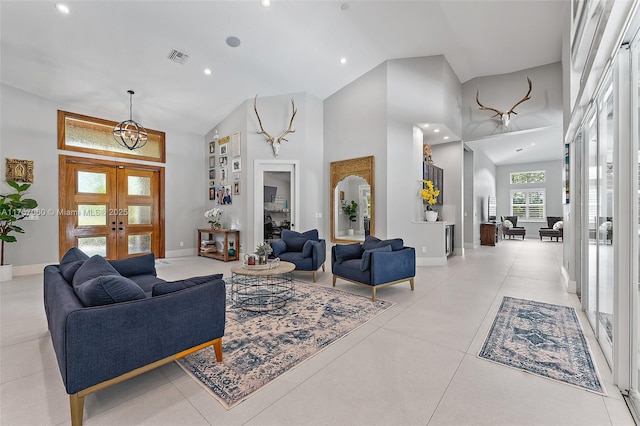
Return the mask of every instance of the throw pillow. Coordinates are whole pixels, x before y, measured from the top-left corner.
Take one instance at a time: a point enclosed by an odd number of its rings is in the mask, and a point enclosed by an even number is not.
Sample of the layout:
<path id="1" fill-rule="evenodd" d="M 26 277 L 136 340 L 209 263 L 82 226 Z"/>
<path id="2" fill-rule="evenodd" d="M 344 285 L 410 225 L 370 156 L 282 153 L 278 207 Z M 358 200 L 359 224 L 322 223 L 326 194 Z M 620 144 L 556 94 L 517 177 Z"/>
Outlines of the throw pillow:
<path id="1" fill-rule="evenodd" d="M 287 251 L 287 245 L 284 240 L 279 239 L 281 240 L 275 240 L 270 242 L 273 251 L 272 254 L 273 257 L 278 257 L 283 253 Z"/>
<path id="2" fill-rule="evenodd" d="M 85 260 L 89 259 L 89 256 L 82 251 L 76 247 L 71 247 L 65 254 L 60 261 L 59 268 L 63 276 L 67 282 L 71 283 L 75 274 Z"/>
<path id="3" fill-rule="evenodd" d="M 102 275 L 84 282 L 74 287 L 74 290 L 77 296 L 86 307 L 99 306 L 123 302 L 145 298 L 145 293 L 137 284 L 128 278 L 117 275 Z"/>
<path id="4" fill-rule="evenodd" d="M 72 281 L 74 287 L 75 287 L 89 280 L 100 276 L 109 275 L 119 275 L 118 271 L 106 260 L 101 255 L 94 255 L 83 263 L 79 268 L 75 274 Z"/>
<path id="5" fill-rule="evenodd" d="M 608 221 L 606 221 L 602 223 L 599 228 L 600 228 L 601 231 L 607 231 L 612 229 L 612 222 Z"/>
<path id="6" fill-rule="evenodd" d="M 155 265 L 155 257 L 153 253 L 128 258 L 108 261 L 118 272 L 122 276 L 128 277 L 136 275 L 147 274 L 157 276 Z"/>
<path id="7" fill-rule="evenodd" d="M 563 229 L 563 221 L 557 221 L 553 226 L 553 230 L 558 230 Z"/>
<path id="8" fill-rule="evenodd" d="M 317 229 L 314 229 L 309 231 L 302 233 L 290 230 L 283 230 L 281 235 L 281 239 L 285 242 L 287 247 L 287 251 L 294 252 L 301 252 L 304 245 L 307 240 L 311 240 L 318 241 L 319 235 Z"/>
<path id="9" fill-rule="evenodd" d="M 350 244 L 344 244 L 334 245 L 335 249 L 336 261 L 341 262 L 352 259 L 357 259 L 361 258 L 362 254 L 362 245 L 359 243 L 354 243 Z"/>
<path id="10" fill-rule="evenodd" d="M 311 257 L 312 254 L 315 241 L 311 240 L 307 240 L 303 246 L 302 251 L 302 257 Z"/>
<path id="11" fill-rule="evenodd" d="M 393 251 L 401 250 L 404 246 L 403 241 L 401 238 L 390 239 L 386 240 L 381 240 L 376 237 L 370 235 L 366 237 L 362 247 L 364 251 L 388 245 L 390 245 Z"/>
<path id="12" fill-rule="evenodd" d="M 370 268 L 371 252 L 392 252 L 392 245 L 386 245 L 377 248 L 366 250 L 363 253 L 360 268 L 361 271 L 365 271 Z"/>
<path id="13" fill-rule="evenodd" d="M 513 224 L 510 220 L 506 220 L 503 222 L 503 226 L 508 229 L 509 229 L 513 228 Z"/>
<path id="14" fill-rule="evenodd" d="M 213 274 L 213 275 L 193 277 L 187 279 L 170 282 L 159 283 L 153 286 L 152 292 L 152 296 L 158 296 L 182 290 L 187 288 L 206 283 L 222 279 L 223 274 Z"/>

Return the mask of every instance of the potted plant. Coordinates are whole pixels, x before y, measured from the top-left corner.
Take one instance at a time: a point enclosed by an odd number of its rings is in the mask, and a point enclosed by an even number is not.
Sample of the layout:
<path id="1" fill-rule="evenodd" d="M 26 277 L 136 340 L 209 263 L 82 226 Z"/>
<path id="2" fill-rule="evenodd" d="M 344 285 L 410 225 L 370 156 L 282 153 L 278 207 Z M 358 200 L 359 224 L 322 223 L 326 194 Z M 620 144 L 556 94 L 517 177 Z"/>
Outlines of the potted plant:
<path id="1" fill-rule="evenodd" d="M 32 184 L 27 183 L 21 185 L 14 181 L 7 181 L 7 184 L 14 189 L 14 192 L 4 195 L 0 195 L 0 281 L 3 281 L 12 279 L 12 265 L 5 265 L 5 243 L 11 243 L 17 241 L 16 237 L 10 233 L 24 233 L 24 229 L 14 224 L 19 220 L 23 219 L 29 215 L 29 210 L 36 208 L 39 204 L 33 199 L 23 197 Z"/>
<path id="2" fill-rule="evenodd" d="M 342 209 L 344 213 L 348 218 L 350 222 L 349 235 L 353 235 L 353 227 L 352 229 L 353 223 L 357 220 L 357 216 L 358 204 L 353 200 L 349 203 L 343 201 L 342 205 Z"/>
<path id="3" fill-rule="evenodd" d="M 437 199 L 440 194 L 440 190 L 434 188 L 434 183 L 430 180 L 423 180 L 422 183 L 426 184 L 427 188 L 423 188 L 420 192 L 420 195 L 423 201 L 426 205 L 425 216 L 426 221 L 436 221 L 438 216 L 437 212 L 433 210 L 431 206 L 437 203 Z"/>
<path id="4" fill-rule="evenodd" d="M 255 253 L 258 257 L 259 261 L 259 264 L 266 264 L 268 256 L 273 252 L 273 250 L 271 246 L 268 242 L 263 242 L 256 247 Z"/>

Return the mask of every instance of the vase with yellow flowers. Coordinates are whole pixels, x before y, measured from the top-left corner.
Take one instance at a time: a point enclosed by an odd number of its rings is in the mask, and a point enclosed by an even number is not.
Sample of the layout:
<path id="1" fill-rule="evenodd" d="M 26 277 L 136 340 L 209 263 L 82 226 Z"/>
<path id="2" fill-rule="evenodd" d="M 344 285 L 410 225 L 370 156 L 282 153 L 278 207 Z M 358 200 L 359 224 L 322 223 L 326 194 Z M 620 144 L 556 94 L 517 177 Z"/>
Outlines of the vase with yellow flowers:
<path id="1" fill-rule="evenodd" d="M 425 219 L 430 222 L 432 221 L 436 221 L 438 216 L 437 212 L 433 210 L 432 206 L 436 204 L 438 197 L 440 194 L 440 190 L 434 188 L 434 183 L 430 180 L 423 180 L 422 183 L 427 186 L 420 191 L 420 195 L 423 201 L 426 206 L 425 215 Z"/>

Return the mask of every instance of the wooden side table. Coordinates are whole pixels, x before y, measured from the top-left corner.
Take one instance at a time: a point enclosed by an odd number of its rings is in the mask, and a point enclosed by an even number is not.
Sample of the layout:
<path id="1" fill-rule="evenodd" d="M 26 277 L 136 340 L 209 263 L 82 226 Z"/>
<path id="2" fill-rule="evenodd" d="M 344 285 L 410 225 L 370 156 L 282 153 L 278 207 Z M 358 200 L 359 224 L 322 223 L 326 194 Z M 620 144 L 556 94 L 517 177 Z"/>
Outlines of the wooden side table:
<path id="1" fill-rule="evenodd" d="M 197 230 L 198 238 L 198 256 L 208 257 L 226 262 L 235 260 L 239 260 L 239 248 L 240 240 L 239 235 L 240 231 L 236 230 L 230 230 L 222 229 L 214 230 L 210 228 L 202 228 Z M 203 249 L 202 242 L 205 241 L 215 241 L 217 235 L 223 235 L 223 244 L 222 251 L 209 252 Z M 233 255 L 229 255 L 230 243 L 233 243 L 235 252 Z M 207 238 L 203 238 L 205 234 Z"/>

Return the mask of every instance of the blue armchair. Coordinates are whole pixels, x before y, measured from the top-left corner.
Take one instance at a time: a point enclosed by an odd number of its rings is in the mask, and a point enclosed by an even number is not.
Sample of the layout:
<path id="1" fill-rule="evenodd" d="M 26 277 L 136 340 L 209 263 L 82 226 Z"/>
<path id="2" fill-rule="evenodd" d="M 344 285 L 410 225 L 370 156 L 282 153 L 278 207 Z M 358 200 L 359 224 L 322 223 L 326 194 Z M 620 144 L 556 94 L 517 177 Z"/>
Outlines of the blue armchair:
<path id="1" fill-rule="evenodd" d="M 381 240 L 372 236 L 367 236 L 363 244 L 357 243 L 333 246 L 331 256 L 334 288 L 338 277 L 356 284 L 370 286 L 372 291 L 372 300 L 376 301 L 376 289 L 407 281 L 409 281 L 411 290 L 414 291 L 415 263 L 415 249 L 411 247 L 405 247 L 402 239 Z"/>
<path id="2" fill-rule="evenodd" d="M 326 252 L 326 243 L 324 239 L 319 239 L 319 235 L 317 229 L 315 229 L 301 233 L 283 228 L 280 240 L 275 240 L 270 242 L 273 252 L 270 257 L 275 258 L 277 257 L 284 261 L 293 263 L 296 266 L 295 271 L 302 271 L 311 272 L 313 276 L 313 282 L 316 282 L 317 274 L 317 270 L 321 267 L 323 271 L 325 270 Z"/>

